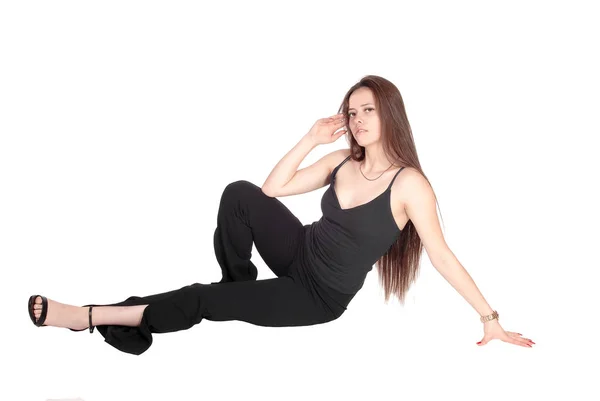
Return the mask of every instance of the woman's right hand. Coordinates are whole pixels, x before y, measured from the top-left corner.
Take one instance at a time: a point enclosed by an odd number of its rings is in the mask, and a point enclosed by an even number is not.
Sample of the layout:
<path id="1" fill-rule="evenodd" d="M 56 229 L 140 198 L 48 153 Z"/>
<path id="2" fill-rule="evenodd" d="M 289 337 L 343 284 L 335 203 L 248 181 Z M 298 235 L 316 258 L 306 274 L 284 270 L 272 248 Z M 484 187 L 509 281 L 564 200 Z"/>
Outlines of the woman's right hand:
<path id="1" fill-rule="evenodd" d="M 317 120 L 306 136 L 316 144 L 327 144 L 332 143 L 338 139 L 347 132 L 347 129 L 342 129 L 335 134 L 335 131 L 345 126 L 346 120 L 343 114 L 340 113 L 330 117 Z"/>

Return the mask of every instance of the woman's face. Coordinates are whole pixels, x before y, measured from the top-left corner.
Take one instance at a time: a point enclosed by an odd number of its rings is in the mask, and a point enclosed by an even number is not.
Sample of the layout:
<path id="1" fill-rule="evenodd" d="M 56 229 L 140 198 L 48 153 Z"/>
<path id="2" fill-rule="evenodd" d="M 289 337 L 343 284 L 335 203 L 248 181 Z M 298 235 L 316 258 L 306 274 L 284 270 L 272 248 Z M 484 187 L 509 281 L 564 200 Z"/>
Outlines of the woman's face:
<path id="1" fill-rule="evenodd" d="M 375 101 L 371 89 L 365 87 L 361 87 L 353 92 L 349 98 L 348 119 L 348 127 L 351 133 L 360 146 L 366 146 L 379 140 L 380 136 L 380 123 L 379 112 L 376 108 Z"/>

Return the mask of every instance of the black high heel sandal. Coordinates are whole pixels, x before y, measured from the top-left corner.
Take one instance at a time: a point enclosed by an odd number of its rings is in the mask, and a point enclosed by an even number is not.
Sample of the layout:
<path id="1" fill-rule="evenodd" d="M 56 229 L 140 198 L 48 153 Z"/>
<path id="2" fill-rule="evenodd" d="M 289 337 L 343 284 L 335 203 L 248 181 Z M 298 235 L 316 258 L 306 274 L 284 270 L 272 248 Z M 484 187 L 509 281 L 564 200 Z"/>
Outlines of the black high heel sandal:
<path id="1" fill-rule="evenodd" d="M 33 295 L 29 298 L 28 305 L 28 311 L 30 318 L 34 324 L 39 327 L 49 327 L 44 324 L 47 314 L 48 303 L 46 297 L 39 295 Z M 33 307 L 35 304 L 35 299 L 39 296 L 42 300 L 42 309 L 40 317 L 36 320 Z M 93 333 L 95 326 L 92 326 L 92 309 L 94 305 L 84 305 L 83 307 L 89 306 L 89 329 L 90 333 Z M 78 332 L 86 330 L 86 328 L 82 329 L 74 329 L 68 328 L 72 331 Z"/>

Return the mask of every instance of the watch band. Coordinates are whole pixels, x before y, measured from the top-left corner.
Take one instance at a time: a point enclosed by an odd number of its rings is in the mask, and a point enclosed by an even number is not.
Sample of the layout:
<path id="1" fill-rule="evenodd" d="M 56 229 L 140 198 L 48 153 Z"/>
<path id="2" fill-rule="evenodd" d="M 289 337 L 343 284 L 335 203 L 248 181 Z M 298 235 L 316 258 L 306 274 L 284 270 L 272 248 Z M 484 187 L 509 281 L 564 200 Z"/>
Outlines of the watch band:
<path id="1" fill-rule="evenodd" d="M 489 315 L 483 316 L 480 317 L 481 322 L 484 323 L 491 320 L 496 319 L 500 320 L 499 319 L 499 315 L 497 311 L 493 311 L 493 313 Z"/>

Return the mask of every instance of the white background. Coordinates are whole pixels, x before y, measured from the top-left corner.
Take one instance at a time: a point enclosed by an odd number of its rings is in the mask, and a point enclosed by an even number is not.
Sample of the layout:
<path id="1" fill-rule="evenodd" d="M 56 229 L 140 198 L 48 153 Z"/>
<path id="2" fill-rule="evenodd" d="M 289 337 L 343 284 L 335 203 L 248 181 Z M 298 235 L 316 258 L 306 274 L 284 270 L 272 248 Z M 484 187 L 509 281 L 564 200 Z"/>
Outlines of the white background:
<path id="1" fill-rule="evenodd" d="M 597 371 L 598 173 L 599 102 L 598 23 L 590 1 L 428 2 L 328 1 L 311 2 L 120 2 L 3 2 L 0 11 L 0 198 L 1 332 L 3 376 L 0 398 L 27 401 L 80 397 L 86 401 L 155 400 L 269 400 L 460 399 L 465 400 L 598 399 L 598 389 L 590 384 Z M 203 322 L 187 331 L 154 336 L 154 345 L 141 357 L 122 353 L 103 342 L 101 335 L 32 325 L 24 305 L 32 293 L 70 304 L 108 303 L 221 279 L 212 241 L 219 198 L 227 183 L 244 178 L 260 186 L 277 162 L 299 141 L 317 119 L 336 113 L 346 89 L 368 73 L 391 80 L 401 90 L 421 163 L 438 196 L 446 241 L 473 278 L 507 330 L 520 332 L 538 343 L 532 350 L 495 340 L 481 348 L 475 344 L 484 334 L 476 311 L 439 275 L 423 252 L 421 274 L 403 307 L 397 302 L 384 303 L 375 268 L 343 316 L 330 324 L 295 328 L 264 328 L 241 322 Z M 280 199 L 306 224 L 319 219 L 322 190 Z M 300 167 L 348 144 L 344 138 L 311 151 Z M 275 277 L 255 250 L 253 259 L 259 268 L 259 279 Z"/>

